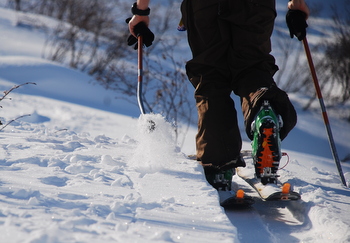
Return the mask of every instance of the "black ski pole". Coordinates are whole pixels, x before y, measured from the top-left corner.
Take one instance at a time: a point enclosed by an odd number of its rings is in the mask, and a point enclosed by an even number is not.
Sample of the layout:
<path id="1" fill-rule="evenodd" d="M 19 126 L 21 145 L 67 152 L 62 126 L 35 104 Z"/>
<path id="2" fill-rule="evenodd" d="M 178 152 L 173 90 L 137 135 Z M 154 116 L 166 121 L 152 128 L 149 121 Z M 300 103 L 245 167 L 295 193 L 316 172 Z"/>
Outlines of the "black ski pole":
<path id="1" fill-rule="evenodd" d="M 141 114 L 145 114 L 145 111 L 142 96 L 142 88 L 143 70 L 143 39 L 142 35 L 138 35 L 138 77 L 137 94 L 137 98 Z"/>
<path id="2" fill-rule="evenodd" d="M 318 80 L 313 62 L 311 54 L 307 40 L 306 36 L 303 40 L 303 43 L 306 55 L 308 60 L 309 66 L 313 80 L 317 96 L 318 97 L 321 108 L 325 126 L 326 128 L 331 149 L 341 180 L 345 187 L 347 187 L 347 185 L 342 169 L 338 154 L 336 150 L 336 148 L 331 129 L 328 117 L 322 95 Z"/>
<path id="3" fill-rule="evenodd" d="M 137 94 L 137 98 L 139 107 L 142 115 L 146 115 L 145 111 L 142 94 L 142 90 L 143 72 L 143 39 L 142 35 L 138 35 L 138 77 Z M 148 120 L 148 128 L 149 132 L 151 132 L 155 130 L 156 125 L 154 121 L 152 120 Z"/>

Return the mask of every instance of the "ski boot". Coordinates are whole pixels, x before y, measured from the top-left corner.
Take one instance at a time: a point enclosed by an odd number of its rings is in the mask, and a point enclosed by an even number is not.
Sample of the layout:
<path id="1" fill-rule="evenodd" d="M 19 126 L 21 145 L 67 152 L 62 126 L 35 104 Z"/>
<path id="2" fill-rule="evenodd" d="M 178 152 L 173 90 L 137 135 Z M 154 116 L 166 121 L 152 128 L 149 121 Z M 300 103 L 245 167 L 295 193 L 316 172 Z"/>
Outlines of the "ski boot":
<path id="1" fill-rule="evenodd" d="M 269 101 L 265 100 L 253 123 L 251 125 L 251 130 L 253 134 L 252 147 L 252 155 L 254 162 L 255 170 L 257 178 L 261 178 L 261 183 L 265 185 L 269 183 L 277 183 L 277 171 L 279 166 L 279 162 L 281 158 L 281 145 L 279 133 L 280 129 L 283 126 L 281 117 L 276 115 L 269 103 Z"/>
<path id="2" fill-rule="evenodd" d="M 246 165 L 245 161 L 241 155 L 240 155 L 235 159 L 230 161 L 220 166 L 215 166 L 211 164 L 202 164 L 204 168 L 205 175 L 207 180 L 216 190 L 221 191 L 229 191 L 231 190 L 232 178 L 235 174 L 235 169 L 233 168 L 240 167 L 245 167 Z"/>
<path id="3" fill-rule="evenodd" d="M 210 185 L 211 184 L 216 190 L 221 191 L 229 191 L 231 190 L 232 178 L 234 174 L 234 170 L 232 169 L 231 169 L 224 171 L 220 171 L 216 173 L 211 174 L 206 174 L 206 178 Z"/>
<path id="4" fill-rule="evenodd" d="M 219 195 L 220 205 L 226 209 L 235 208 L 241 208 L 248 207 L 254 203 L 254 199 L 246 194 L 243 190 L 232 190 L 232 178 L 235 173 L 235 169 L 232 169 L 216 171 L 215 173 L 205 173 L 207 181 L 217 190 Z"/>

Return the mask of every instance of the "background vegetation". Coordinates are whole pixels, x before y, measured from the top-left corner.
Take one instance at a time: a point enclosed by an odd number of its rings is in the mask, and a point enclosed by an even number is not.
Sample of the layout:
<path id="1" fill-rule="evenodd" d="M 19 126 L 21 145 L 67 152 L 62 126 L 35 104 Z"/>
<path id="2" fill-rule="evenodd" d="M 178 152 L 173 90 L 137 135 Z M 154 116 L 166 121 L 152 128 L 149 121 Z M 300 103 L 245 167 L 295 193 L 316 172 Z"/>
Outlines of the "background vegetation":
<path id="1" fill-rule="evenodd" d="M 136 82 L 129 80 L 136 80 L 136 68 L 129 68 L 135 64 L 130 57 L 136 55 L 134 50 L 126 45 L 128 33 L 126 24 L 119 18 L 129 17 L 130 9 L 130 4 L 120 0 L 8 0 L 9 6 L 19 11 L 44 15 L 57 19 L 57 25 L 53 28 L 40 27 L 47 31 L 47 46 L 44 57 L 54 61 L 65 63 L 73 68 L 79 69 L 91 75 L 102 85 L 107 89 L 116 90 L 116 97 L 125 99 L 136 104 Z M 176 28 L 171 21 L 172 16 L 177 15 L 179 1 L 167 0 L 163 8 L 157 6 L 152 9 L 152 21 L 158 24 L 153 26 L 152 31 L 156 34 L 156 39 L 151 47 L 145 50 L 144 79 L 143 83 L 145 106 L 148 111 L 161 112 L 176 125 L 179 120 L 185 121 L 189 124 L 193 123 L 194 102 L 184 70 L 185 61 L 180 58 L 174 51 L 172 47 L 178 44 L 183 35 L 170 39 L 166 37 L 167 30 Z M 329 107 L 343 107 L 349 102 L 350 94 L 350 0 L 344 0 L 342 7 L 331 3 L 310 5 L 314 19 L 309 19 L 309 26 L 317 17 L 317 13 L 324 7 L 331 7 L 333 11 L 333 23 L 332 28 L 320 43 L 312 46 L 313 56 L 322 90 L 326 103 Z M 278 62 L 280 70 L 275 77 L 276 81 L 281 88 L 289 92 L 297 92 L 310 96 L 310 102 L 304 108 L 309 109 L 316 97 L 314 89 L 302 47 L 298 41 L 290 39 L 283 26 L 276 23 L 275 34 L 277 38 L 274 47 L 280 55 Z M 350 111 L 342 109 L 343 117 L 350 122 Z M 339 8 L 344 14 L 339 15 Z M 310 27 L 307 31 L 315 31 Z"/>

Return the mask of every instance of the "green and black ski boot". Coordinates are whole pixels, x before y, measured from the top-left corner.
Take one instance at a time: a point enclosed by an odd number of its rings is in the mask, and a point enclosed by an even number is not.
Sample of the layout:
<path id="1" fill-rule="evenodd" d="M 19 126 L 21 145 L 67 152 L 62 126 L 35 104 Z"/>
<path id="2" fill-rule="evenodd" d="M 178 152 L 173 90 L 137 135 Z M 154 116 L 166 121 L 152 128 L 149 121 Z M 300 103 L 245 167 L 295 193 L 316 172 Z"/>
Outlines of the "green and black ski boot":
<path id="1" fill-rule="evenodd" d="M 276 114 L 270 105 L 269 101 L 265 100 L 262 105 L 261 109 L 257 114 L 255 119 L 251 126 L 251 130 L 253 134 L 252 147 L 252 156 L 254 161 L 256 176 L 261 179 L 261 183 L 265 185 L 268 183 L 276 183 L 278 178 L 277 172 L 282 154 L 281 153 L 281 143 L 279 134 L 280 128 L 283 126 L 281 117 Z"/>

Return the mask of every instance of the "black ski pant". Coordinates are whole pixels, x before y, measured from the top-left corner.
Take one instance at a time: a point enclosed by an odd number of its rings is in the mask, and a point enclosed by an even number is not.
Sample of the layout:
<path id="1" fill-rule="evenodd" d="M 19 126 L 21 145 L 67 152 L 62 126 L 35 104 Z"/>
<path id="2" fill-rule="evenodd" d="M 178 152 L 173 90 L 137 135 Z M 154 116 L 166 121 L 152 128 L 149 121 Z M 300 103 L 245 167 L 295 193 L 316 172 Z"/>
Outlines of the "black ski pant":
<path id="1" fill-rule="evenodd" d="M 223 165 L 239 156 L 242 144 L 234 103 L 230 96 L 232 91 L 241 98 L 241 104 L 248 137 L 252 138 L 250 132 L 250 124 L 257 112 L 263 99 L 269 99 L 275 111 L 281 115 L 284 121 L 284 126 L 281 131 L 281 138 L 284 138 L 296 123 L 296 113 L 286 93 L 278 88 L 273 80 L 273 76 L 278 69 L 274 57 L 270 55 L 271 49 L 270 39 L 273 29 L 276 13 L 274 0 L 184 0 L 181 7 L 182 19 L 187 31 L 189 44 L 194 58 L 185 65 L 188 77 L 195 89 L 195 96 L 198 113 L 198 133 L 196 137 L 197 159 L 205 165 L 211 164 L 217 166 Z M 269 89 L 261 90 L 262 86 Z"/>

